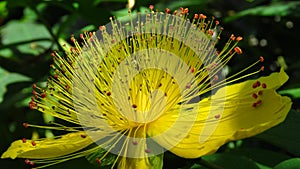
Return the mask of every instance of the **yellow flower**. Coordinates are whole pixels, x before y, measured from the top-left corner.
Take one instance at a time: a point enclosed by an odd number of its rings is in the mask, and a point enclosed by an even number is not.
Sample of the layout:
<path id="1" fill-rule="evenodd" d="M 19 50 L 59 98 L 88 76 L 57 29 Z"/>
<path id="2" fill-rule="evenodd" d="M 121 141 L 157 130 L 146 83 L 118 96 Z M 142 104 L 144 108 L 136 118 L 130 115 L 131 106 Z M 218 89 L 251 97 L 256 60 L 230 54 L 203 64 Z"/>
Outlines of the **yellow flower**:
<path id="1" fill-rule="evenodd" d="M 168 150 L 177 155 L 186 158 L 194 158 L 213 153 L 222 145 L 229 141 L 250 137 L 271 128 L 284 120 L 291 107 L 291 100 L 287 97 L 282 97 L 274 91 L 289 79 L 283 70 L 268 76 L 233 84 L 239 80 L 262 71 L 262 67 L 251 73 L 246 73 L 263 61 L 262 56 L 253 64 L 238 73 L 226 78 L 222 74 L 223 68 L 235 54 L 242 54 L 242 50 L 237 45 L 242 38 L 232 35 L 222 50 L 216 52 L 215 45 L 219 39 L 222 30 L 219 26 L 219 22 L 213 20 L 207 21 L 206 16 L 201 14 L 195 14 L 192 20 L 188 20 L 188 9 L 181 9 L 169 15 L 170 10 L 166 9 L 165 13 L 153 11 L 152 5 L 150 13 L 134 15 L 129 14 L 129 20 L 124 23 L 120 20 L 112 19 L 110 23 L 105 26 L 100 26 L 98 32 L 81 34 L 82 46 L 72 37 L 75 47 L 70 49 L 66 49 L 66 57 L 62 57 L 58 52 L 53 53 L 54 62 L 52 66 L 54 74 L 49 79 L 47 88 L 43 89 L 34 85 L 34 96 L 29 106 L 42 112 L 74 124 L 74 126 L 66 126 L 52 122 L 50 126 L 41 126 L 24 123 L 24 127 L 34 127 L 50 129 L 63 130 L 70 133 L 61 136 L 36 140 L 19 140 L 12 143 L 11 147 L 0 158 L 31 158 L 24 161 L 29 164 L 36 164 L 38 168 L 45 167 L 72 159 L 87 156 L 92 157 L 99 165 L 108 164 L 123 169 L 146 168 L 162 168 L 162 153 Z M 113 156 L 110 162 L 106 158 L 111 155 Z"/>

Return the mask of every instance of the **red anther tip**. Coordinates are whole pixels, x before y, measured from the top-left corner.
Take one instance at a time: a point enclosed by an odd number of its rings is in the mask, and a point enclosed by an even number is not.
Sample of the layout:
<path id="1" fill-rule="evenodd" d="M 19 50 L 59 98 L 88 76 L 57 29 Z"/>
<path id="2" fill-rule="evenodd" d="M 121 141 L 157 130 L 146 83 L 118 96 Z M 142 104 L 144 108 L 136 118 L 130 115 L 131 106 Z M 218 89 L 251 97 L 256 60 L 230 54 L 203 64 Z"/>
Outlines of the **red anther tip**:
<path id="1" fill-rule="evenodd" d="M 137 108 L 137 105 L 135 104 L 132 105 L 133 108 Z"/>
<path id="2" fill-rule="evenodd" d="M 55 53 L 53 51 L 51 54 L 52 57 L 55 57 Z"/>
<path id="3" fill-rule="evenodd" d="M 107 96 L 111 96 L 111 92 L 107 92 L 106 94 Z"/>
<path id="4" fill-rule="evenodd" d="M 86 138 L 87 136 L 83 134 L 81 134 L 82 139 L 83 138 Z"/>
<path id="5" fill-rule="evenodd" d="M 222 116 L 219 114 L 214 116 L 217 120 L 218 119 Z"/>
<path id="6" fill-rule="evenodd" d="M 188 7 L 187 9 L 186 7 L 184 10 L 185 13 L 188 13 L 189 11 Z"/>
<path id="7" fill-rule="evenodd" d="M 191 73 L 194 73 L 195 69 L 193 67 L 191 68 L 190 69 Z"/>
<path id="8" fill-rule="evenodd" d="M 230 39 L 233 41 L 237 38 L 233 35 L 235 34 L 231 34 Z"/>
<path id="9" fill-rule="evenodd" d="M 257 107 L 257 103 L 253 103 L 252 106 L 253 107 Z"/>
<path id="10" fill-rule="evenodd" d="M 260 70 L 263 71 L 264 71 L 265 67 L 263 66 L 261 66 Z"/>
<path id="11" fill-rule="evenodd" d="M 262 95 L 263 93 L 263 91 L 261 89 L 258 93 L 258 95 Z"/>
<path id="12" fill-rule="evenodd" d="M 264 57 L 262 56 L 260 56 L 259 60 L 261 61 L 259 62 L 264 62 Z"/>
<path id="13" fill-rule="evenodd" d="M 151 4 L 149 7 L 150 10 L 153 10 L 154 8 L 153 4 L 152 6 Z"/>
<path id="14" fill-rule="evenodd" d="M 23 123 L 23 127 L 25 128 L 28 128 L 28 123 Z"/>
<path id="15" fill-rule="evenodd" d="M 207 17 L 205 15 L 201 14 L 200 15 L 200 19 L 206 19 Z"/>
<path id="16" fill-rule="evenodd" d="M 101 164 L 101 160 L 98 158 L 97 157 L 96 162 L 100 165 Z"/>
<path id="17" fill-rule="evenodd" d="M 84 38 L 83 34 L 80 34 L 80 38 L 83 39 Z"/>
<path id="18" fill-rule="evenodd" d="M 199 17 L 199 15 L 198 14 L 194 14 L 194 19 L 198 19 Z"/>
<path id="19" fill-rule="evenodd" d="M 262 85 L 262 88 L 267 88 L 267 86 L 264 82 Z"/>
<path id="20" fill-rule="evenodd" d="M 22 138 L 22 142 L 25 143 L 26 143 L 26 138 Z"/>
<path id="21" fill-rule="evenodd" d="M 46 97 L 46 93 L 41 93 L 41 97 L 44 98 Z"/>
<path id="22" fill-rule="evenodd" d="M 170 9 L 168 7 L 167 9 L 166 7 L 165 12 L 169 14 L 170 13 Z"/>
<path id="23" fill-rule="evenodd" d="M 137 145 L 139 143 L 136 141 L 132 141 L 133 146 L 134 145 Z"/>
<path id="24" fill-rule="evenodd" d="M 29 164 L 30 162 L 30 160 L 28 159 L 26 159 L 24 160 L 25 164 Z"/>
<path id="25" fill-rule="evenodd" d="M 35 90 L 37 86 L 35 85 L 37 84 L 33 84 L 32 86 L 33 90 Z"/>
<path id="26" fill-rule="evenodd" d="M 150 153 L 152 151 L 148 148 L 146 149 L 145 150 L 146 153 Z"/>
<path id="27" fill-rule="evenodd" d="M 35 164 L 32 160 L 31 162 L 30 160 L 29 165 L 33 166 Z"/>
<path id="28" fill-rule="evenodd" d="M 234 50 L 237 54 L 242 54 L 242 49 L 238 47 L 235 47 Z"/>
<path id="29" fill-rule="evenodd" d="M 236 39 L 236 41 L 241 41 L 243 38 L 244 37 L 238 36 Z"/>
<path id="30" fill-rule="evenodd" d="M 217 25 L 221 24 L 220 23 L 220 22 L 216 20 L 215 23 Z"/>
<path id="31" fill-rule="evenodd" d="M 31 142 L 32 146 L 36 146 L 36 142 L 34 141 Z"/>

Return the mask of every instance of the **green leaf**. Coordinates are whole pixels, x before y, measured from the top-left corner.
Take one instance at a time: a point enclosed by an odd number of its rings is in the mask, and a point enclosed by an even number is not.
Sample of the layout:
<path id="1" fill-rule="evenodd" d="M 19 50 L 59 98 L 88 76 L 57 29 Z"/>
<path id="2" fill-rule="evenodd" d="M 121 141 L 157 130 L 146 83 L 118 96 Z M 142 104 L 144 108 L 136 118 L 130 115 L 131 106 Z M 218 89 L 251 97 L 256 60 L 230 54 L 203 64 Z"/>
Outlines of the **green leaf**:
<path id="1" fill-rule="evenodd" d="M 203 156 L 201 160 L 199 162 L 200 165 L 194 165 L 193 164 L 192 169 L 205 169 L 205 167 L 210 168 L 215 168 L 234 169 L 259 169 L 259 168 L 256 164 L 256 162 L 247 158 L 243 156 L 240 156 L 228 153 L 224 153 L 220 154 L 221 153 L 218 153 L 207 156 Z"/>
<path id="2" fill-rule="evenodd" d="M 294 98 L 300 98 L 300 88 L 293 88 L 295 89 L 290 89 L 279 91 L 279 94 L 284 95 L 288 95 L 293 97 Z"/>
<path id="3" fill-rule="evenodd" d="M 150 165 L 151 163 L 152 168 L 158 169 L 162 169 L 163 167 L 163 159 L 164 155 L 162 152 L 161 154 L 149 157 Z"/>
<path id="4" fill-rule="evenodd" d="M 299 131 L 300 127 L 300 113 L 295 111 L 296 110 L 291 110 L 288 115 L 285 121 L 277 126 L 274 127 L 256 136 L 258 138 L 262 139 L 291 153 L 300 156 L 300 145 L 299 147 L 300 139 Z"/>
<path id="5" fill-rule="evenodd" d="M 282 162 L 274 167 L 273 169 L 300 169 L 300 158 L 292 158 L 294 159 L 290 159 Z"/>
<path id="6" fill-rule="evenodd" d="M 300 4 L 300 2 L 294 1 L 296 2 L 282 2 L 274 3 L 270 5 L 260 6 L 244 10 L 234 15 L 228 17 L 223 21 L 228 22 L 229 22 L 240 18 L 246 16 L 250 15 L 259 16 L 285 16 L 292 15 L 296 17 L 300 17 L 299 10 L 298 12 Z"/>
<path id="7" fill-rule="evenodd" d="M 115 161 L 117 157 L 115 154 L 109 153 L 108 153 L 103 160 L 102 158 L 100 163 L 96 160 L 104 156 L 107 151 L 104 149 L 100 147 L 99 148 L 96 152 L 95 152 L 91 154 L 86 156 L 86 158 L 89 162 L 95 166 L 99 167 L 100 168 L 110 168 L 110 167 Z"/>
<path id="8" fill-rule="evenodd" d="M 30 54 L 37 55 L 43 52 L 51 46 L 51 41 L 50 43 L 51 36 L 46 28 L 42 25 L 34 23 L 35 22 L 27 21 L 23 22 L 15 20 L 12 20 L 5 25 L 1 31 L 3 38 L 2 40 L 3 46 L 10 46 L 10 44 L 16 44 L 20 43 L 21 44 L 16 47 L 21 51 L 19 52 Z M 36 41 L 34 42 L 35 39 L 43 40 L 44 38 L 44 41 Z M 28 42 L 27 44 L 23 44 L 19 42 Z M 48 41 L 46 40 L 49 39 Z"/>
<path id="9" fill-rule="evenodd" d="M 7 91 L 6 86 L 9 84 L 18 82 L 29 81 L 32 79 L 30 78 L 25 76 L 17 73 L 11 73 L 7 71 L 0 67 L 0 104 L 3 100 L 3 97 L 6 92 Z"/>

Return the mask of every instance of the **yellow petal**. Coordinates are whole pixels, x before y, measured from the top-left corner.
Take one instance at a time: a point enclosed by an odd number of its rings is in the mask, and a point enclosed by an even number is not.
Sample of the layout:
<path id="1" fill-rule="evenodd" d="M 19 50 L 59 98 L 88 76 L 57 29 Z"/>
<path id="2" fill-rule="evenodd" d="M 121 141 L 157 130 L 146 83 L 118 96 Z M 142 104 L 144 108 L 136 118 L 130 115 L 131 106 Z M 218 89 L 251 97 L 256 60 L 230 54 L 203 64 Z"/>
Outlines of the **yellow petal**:
<path id="1" fill-rule="evenodd" d="M 39 141 L 34 141 L 35 145 L 33 145 L 31 140 L 27 140 L 23 144 L 22 140 L 18 140 L 12 143 L 8 150 L 2 154 L 1 158 L 10 158 L 14 159 L 18 157 L 19 158 L 41 159 L 48 158 L 57 157 L 72 153 L 82 149 L 94 142 L 90 139 L 90 138 L 86 136 L 84 132 L 77 132 L 75 133 L 71 133 L 64 135 L 60 138 L 56 139 L 46 139 Z"/>
<path id="2" fill-rule="evenodd" d="M 148 131 L 148 136 L 155 136 L 166 131 L 172 126 L 173 130 L 176 129 L 176 132 L 163 134 L 158 137 L 154 137 L 154 140 L 177 155 L 187 158 L 195 158 L 215 152 L 221 146 L 227 142 L 232 140 L 236 140 L 252 136 L 262 132 L 278 124 L 284 120 L 291 107 L 291 100 L 287 97 L 283 97 L 277 94 L 275 90 L 287 81 L 288 77 L 282 69 L 279 73 L 274 73 L 266 77 L 262 77 L 256 80 L 250 80 L 240 83 L 227 86 L 220 89 L 211 97 L 201 100 L 199 104 L 199 108 L 196 112 L 197 116 L 195 121 L 187 120 L 180 123 L 175 123 L 179 116 L 172 116 L 168 114 L 160 118 L 149 126 Z M 190 112 L 186 112 L 187 119 L 195 114 Z M 192 123 L 192 127 L 188 130 L 184 129 Z M 183 135 L 185 136 L 178 142 L 178 137 L 180 137 Z M 181 124 L 176 126 L 173 124 Z"/>
<path id="3" fill-rule="evenodd" d="M 118 169 L 150 169 L 152 168 L 149 162 L 148 158 L 133 158 L 121 157 L 120 161 L 118 163 Z"/>

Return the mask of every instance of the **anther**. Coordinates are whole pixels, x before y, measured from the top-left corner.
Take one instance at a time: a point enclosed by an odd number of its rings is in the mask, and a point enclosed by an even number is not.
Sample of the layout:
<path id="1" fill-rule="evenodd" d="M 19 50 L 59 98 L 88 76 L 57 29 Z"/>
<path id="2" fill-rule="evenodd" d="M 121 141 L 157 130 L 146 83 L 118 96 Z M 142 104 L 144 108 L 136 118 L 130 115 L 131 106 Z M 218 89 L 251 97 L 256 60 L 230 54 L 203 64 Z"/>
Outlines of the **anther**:
<path id="1" fill-rule="evenodd" d="M 201 14 L 200 15 L 200 19 L 206 19 L 207 17 L 205 15 Z"/>
<path id="2" fill-rule="evenodd" d="M 186 15 L 189 11 L 189 9 L 187 8 L 186 9 L 185 7 L 184 12 Z"/>
<path id="3" fill-rule="evenodd" d="M 22 124 L 24 128 L 28 128 L 28 123 L 24 123 Z"/>
<path id="4" fill-rule="evenodd" d="M 235 34 L 231 34 L 230 39 L 233 41 L 237 38 L 233 35 Z"/>
<path id="5" fill-rule="evenodd" d="M 264 68 L 266 67 L 262 66 L 261 66 L 260 70 L 263 71 L 264 71 Z"/>
<path id="6" fill-rule="evenodd" d="M 85 134 L 81 134 L 81 138 L 86 138 L 86 135 Z"/>
<path id="7" fill-rule="evenodd" d="M 264 82 L 262 85 L 262 88 L 266 88 L 267 86 Z"/>
<path id="8" fill-rule="evenodd" d="M 149 8 L 152 12 L 154 8 L 154 6 L 152 5 L 150 5 Z"/>
<path id="9" fill-rule="evenodd" d="M 170 13 L 170 9 L 168 8 L 166 8 L 165 11 L 168 15 Z"/>
<path id="10" fill-rule="evenodd" d="M 136 141 L 132 141 L 133 146 L 134 145 L 137 145 L 139 143 Z"/>
<path id="11" fill-rule="evenodd" d="M 22 138 L 22 143 L 26 143 L 26 138 Z"/>
<path id="12" fill-rule="evenodd" d="M 84 39 L 84 38 L 83 34 L 80 34 L 80 39 Z"/>
<path id="13" fill-rule="evenodd" d="M 195 69 L 193 67 L 191 68 L 190 69 L 191 73 L 194 73 Z"/>
<path id="14" fill-rule="evenodd" d="M 263 93 L 263 91 L 261 89 L 258 93 L 258 95 L 262 95 Z"/>
<path id="15" fill-rule="evenodd" d="M 37 84 L 33 84 L 32 86 L 33 90 L 35 90 L 37 86 L 35 85 Z"/>
<path id="16" fill-rule="evenodd" d="M 41 97 L 44 98 L 46 97 L 46 93 L 44 92 L 45 93 L 41 93 Z"/>
<path id="17" fill-rule="evenodd" d="M 34 141 L 31 142 L 32 146 L 36 146 L 36 142 Z"/>
<path id="18" fill-rule="evenodd" d="M 133 108 L 137 108 L 137 105 L 135 104 L 132 105 Z"/>
<path id="19" fill-rule="evenodd" d="M 242 54 L 242 49 L 238 47 L 235 47 L 234 50 L 237 54 Z"/>
<path id="20" fill-rule="evenodd" d="M 186 85 L 186 89 L 190 89 L 191 88 L 191 84 L 190 83 Z"/>
<path id="21" fill-rule="evenodd" d="M 260 56 L 259 60 L 261 61 L 259 62 L 264 62 L 264 57 L 262 56 Z"/>
<path id="22" fill-rule="evenodd" d="M 101 164 L 101 160 L 98 158 L 96 158 L 96 162 L 100 165 Z"/>
<path id="23" fill-rule="evenodd" d="M 244 37 L 238 36 L 236 39 L 236 41 L 241 41 L 243 38 Z"/>
<path id="24" fill-rule="evenodd" d="M 218 119 L 222 116 L 219 114 L 214 116 L 217 120 Z"/>
<path id="25" fill-rule="evenodd" d="M 194 19 L 198 19 L 199 17 L 199 15 L 198 14 L 194 14 Z"/>
<path id="26" fill-rule="evenodd" d="M 106 94 L 107 96 L 111 96 L 111 92 L 107 92 Z"/>
<path id="27" fill-rule="evenodd" d="M 30 162 L 30 160 L 28 159 L 26 159 L 24 160 L 25 164 L 29 164 Z"/>
<path id="28" fill-rule="evenodd" d="M 145 150 L 146 153 L 150 153 L 152 151 L 148 148 L 146 149 Z"/>

